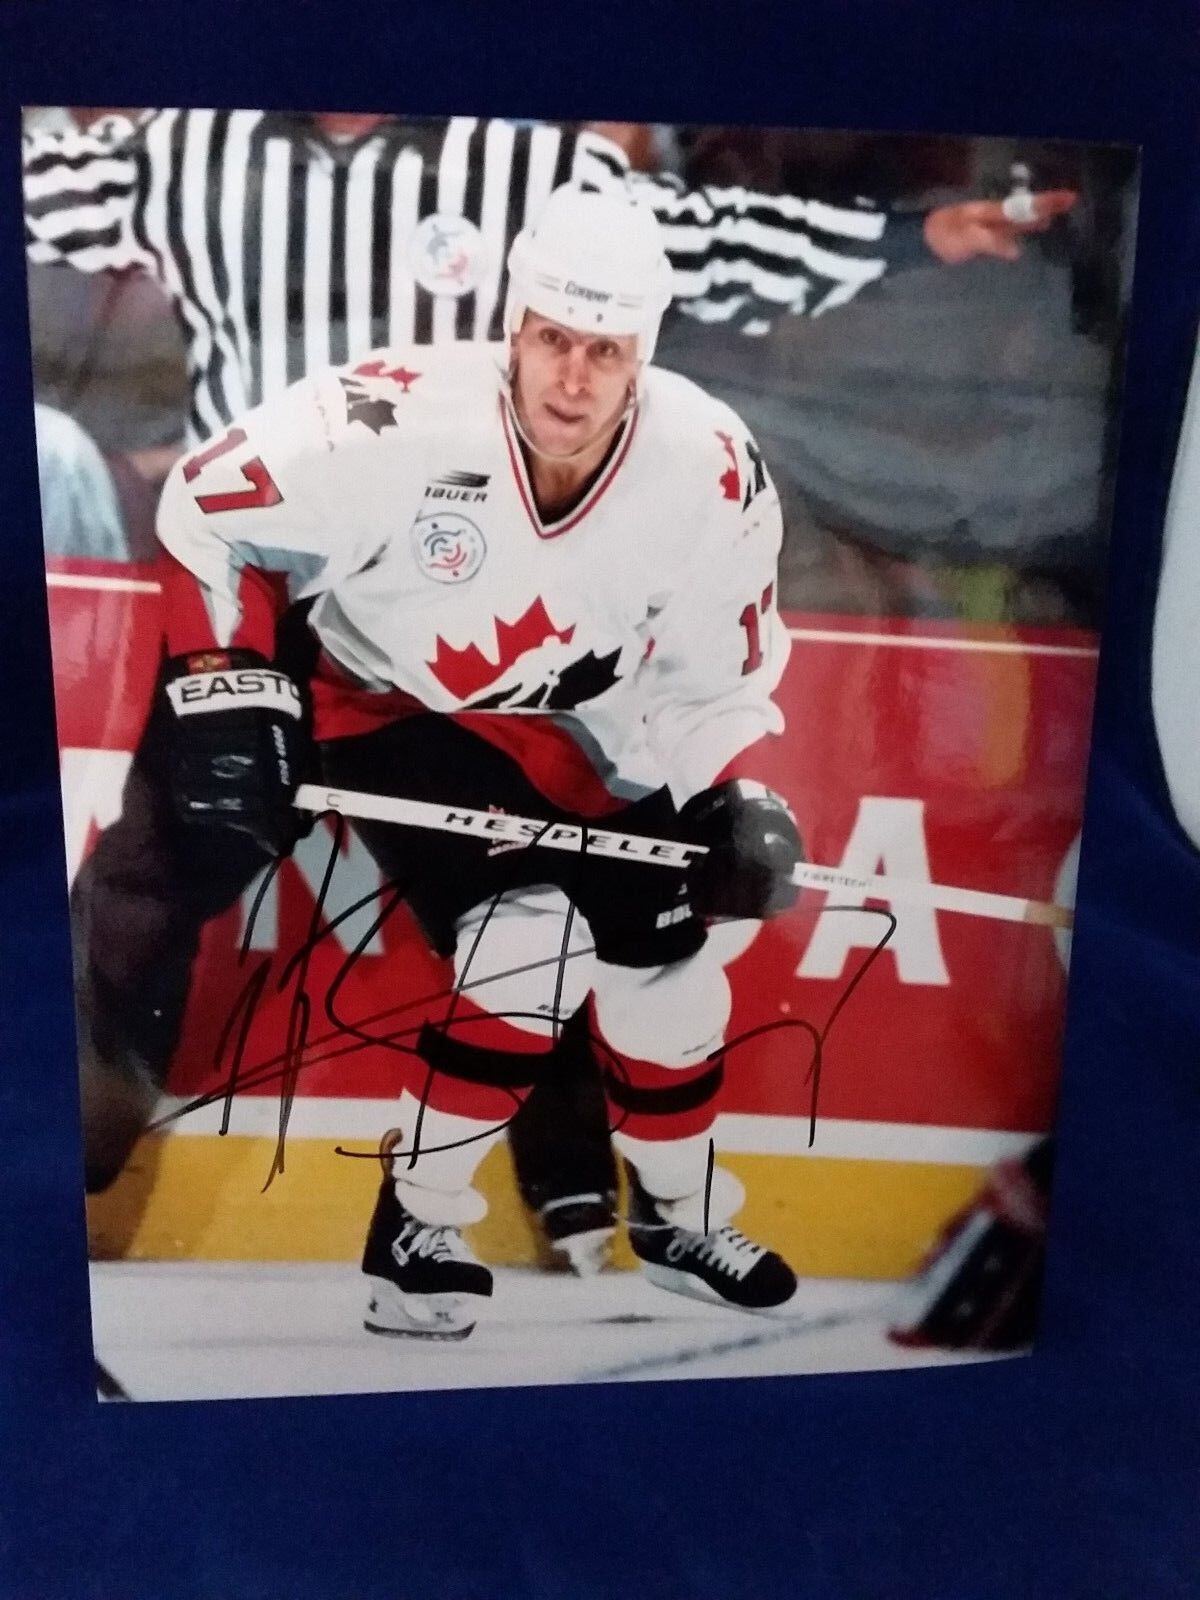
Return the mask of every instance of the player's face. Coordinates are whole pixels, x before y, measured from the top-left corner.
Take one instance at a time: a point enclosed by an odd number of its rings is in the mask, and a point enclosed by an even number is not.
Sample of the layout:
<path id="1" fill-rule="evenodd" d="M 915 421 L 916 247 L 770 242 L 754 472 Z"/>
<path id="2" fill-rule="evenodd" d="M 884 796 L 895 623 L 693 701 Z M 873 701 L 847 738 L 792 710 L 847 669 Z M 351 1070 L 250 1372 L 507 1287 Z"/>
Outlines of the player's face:
<path id="1" fill-rule="evenodd" d="M 523 425 L 535 447 L 550 456 L 567 456 L 609 433 L 624 412 L 638 369 L 637 342 L 635 335 L 600 335 L 572 330 L 530 311 L 512 341 L 515 362 L 514 395 Z"/>

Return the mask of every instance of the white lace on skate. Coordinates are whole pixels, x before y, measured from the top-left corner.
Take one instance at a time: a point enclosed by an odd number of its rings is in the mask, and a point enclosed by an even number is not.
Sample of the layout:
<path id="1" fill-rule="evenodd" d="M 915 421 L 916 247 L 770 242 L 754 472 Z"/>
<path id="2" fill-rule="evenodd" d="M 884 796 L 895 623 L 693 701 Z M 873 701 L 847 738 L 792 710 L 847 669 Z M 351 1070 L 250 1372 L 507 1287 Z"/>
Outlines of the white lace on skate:
<path id="1" fill-rule="evenodd" d="M 766 1253 L 764 1248 L 756 1244 L 730 1225 L 724 1225 L 713 1234 L 686 1234 L 671 1241 L 665 1251 L 667 1259 L 674 1264 L 690 1255 L 715 1267 L 740 1282 Z"/>
<path id="2" fill-rule="evenodd" d="M 406 1223 L 392 1246 L 393 1254 L 401 1265 L 413 1256 L 445 1261 L 456 1261 L 474 1264 L 475 1259 L 458 1230 L 452 1226 L 423 1224 L 414 1220 Z"/>

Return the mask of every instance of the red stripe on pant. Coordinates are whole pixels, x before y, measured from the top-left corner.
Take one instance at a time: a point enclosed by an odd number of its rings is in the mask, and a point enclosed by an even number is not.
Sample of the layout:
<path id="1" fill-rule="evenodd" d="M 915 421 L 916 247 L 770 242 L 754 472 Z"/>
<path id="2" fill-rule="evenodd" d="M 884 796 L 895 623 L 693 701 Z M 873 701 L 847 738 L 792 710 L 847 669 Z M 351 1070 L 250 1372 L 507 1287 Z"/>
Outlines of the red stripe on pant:
<path id="1" fill-rule="evenodd" d="M 446 1061 L 440 1064 L 436 1038 L 429 1051 L 435 1060 L 417 1059 L 412 1064 L 407 1087 L 433 1109 L 498 1125 L 510 1120 L 523 1103 L 530 1085 L 504 1086 L 459 1075 L 477 1068 L 482 1079 L 490 1077 L 510 1063 L 520 1077 L 526 1064 L 530 1081 L 534 1077 L 554 1048 L 553 1038 L 522 1029 L 518 1024 L 485 1011 L 465 995 L 457 995 L 429 1025 L 433 1033 L 446 1041 Z"/>
<path id="2" fill-rule="evenodd" d="M 707 1060 L 694 1067 L 673 1068 L 632 1058 L 607 1048 L 600 1051 L 610 1128 L 634 1138 L 665 1142 L 706 1132 L 714 1123 L 719 1104 L 720 1068 Z M 663 1097 L 663 1108 L 649 1108 L 635 1103 L 644 1094 Z M 687 1103 L 695 1098 L 691 1091 L 702 1096 L 700 1104 Z M 672 1100 L 684 1103 L 672 1107 Z M 704 1082 L 711 1078 L 710 1089 Z"/>

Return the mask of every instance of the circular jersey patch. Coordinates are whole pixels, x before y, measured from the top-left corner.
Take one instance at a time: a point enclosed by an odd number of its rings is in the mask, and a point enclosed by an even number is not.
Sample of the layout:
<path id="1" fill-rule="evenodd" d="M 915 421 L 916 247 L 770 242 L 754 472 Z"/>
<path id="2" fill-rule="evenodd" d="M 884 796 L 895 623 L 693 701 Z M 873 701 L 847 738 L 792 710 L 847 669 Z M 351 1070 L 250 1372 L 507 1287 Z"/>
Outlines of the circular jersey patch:
<path id="1" fill-rule="evenodd" d="M 457 512 L 446 511 L 420 517 L 413 525 L 412 534 L 417 562 L 422 572 L 435 581 L 447 584 L 461 583 L 472 577 L 480 569 L 486 554 L 486 545 L 482 533 L 468 518 Z"/>
<path id="2" fill-rule="evenodd" d="M 482 276 L 485 263 L 485 246 L 479 229 L 467 219 L 448 213 L 435 213 L 422 220 L 413 233 L 409 247 L 410 263 L 416 282 L 436 296 L 460 297 L 474 290 Z"/>

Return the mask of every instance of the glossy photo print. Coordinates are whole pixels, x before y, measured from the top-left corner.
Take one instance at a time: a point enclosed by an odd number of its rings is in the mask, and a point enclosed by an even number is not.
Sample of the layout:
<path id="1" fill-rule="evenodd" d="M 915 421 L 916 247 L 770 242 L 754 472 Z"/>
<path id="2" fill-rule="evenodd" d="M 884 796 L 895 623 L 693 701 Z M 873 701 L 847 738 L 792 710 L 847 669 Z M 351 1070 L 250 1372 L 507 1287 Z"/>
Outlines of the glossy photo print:
<path id="1" fill-rule="evenodd" d="M 105 1399 L 194 1399 L 910 1368 L 1020 1354 L 1035 1341 L 1137 200 L 1136 158 L 1120 147 L 958 136 L 240 110 L 31 107 L 24 114 L 24 185 L 37 438 L 70 895 L 97 1392 Z"/>

